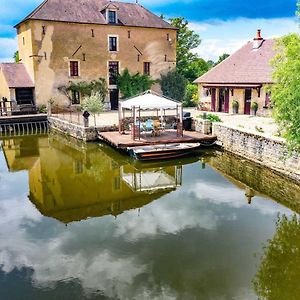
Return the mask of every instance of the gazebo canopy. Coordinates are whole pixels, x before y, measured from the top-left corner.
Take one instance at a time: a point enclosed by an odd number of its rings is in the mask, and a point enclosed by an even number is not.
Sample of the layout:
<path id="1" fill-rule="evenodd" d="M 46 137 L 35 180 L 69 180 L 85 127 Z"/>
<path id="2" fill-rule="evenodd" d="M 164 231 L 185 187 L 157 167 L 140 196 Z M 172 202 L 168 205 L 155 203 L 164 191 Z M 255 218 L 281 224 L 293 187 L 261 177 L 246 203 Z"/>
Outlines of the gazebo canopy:
<path id="1" fill-rule="evenodd" d="M 181 107 L 181 103 L 174 100 L 171 100 L 163 96 L 161 96 L 151 91 L 148 91 L 143 94 L 140 95 L 121 102 L 120 103 L 120 108 L 123 109 L 127 109 L 131 110 L 134 108 L 142 110 L 160 110 L 175 109 L 179 107 Z"/>

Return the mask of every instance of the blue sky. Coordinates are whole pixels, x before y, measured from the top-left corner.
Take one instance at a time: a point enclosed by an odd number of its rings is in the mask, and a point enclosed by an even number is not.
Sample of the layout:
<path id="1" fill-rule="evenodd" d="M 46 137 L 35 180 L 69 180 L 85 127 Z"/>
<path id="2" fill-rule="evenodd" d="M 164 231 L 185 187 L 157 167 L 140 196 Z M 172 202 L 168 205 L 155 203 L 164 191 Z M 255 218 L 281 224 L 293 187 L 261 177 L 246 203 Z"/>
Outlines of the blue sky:
<path id="1" fill-rule="evenodd" d="M 195 50 L 200 56 L 206 59 L 215 59 L 224 52 L 231 53 L 236 50 L 246 42 L 254 37 L 257 28 L 262 29 L 263 36 L 267 38 L 280 36 L 292 32 L 298 31 L 298 25 L 295 16 L 296 4 L 296 0 L 256 0 L 248 1 L 226 0 L 140 0 L 139 2 L 147 8 L 160 15 L 161 13 L 168 17 L 182 16 L 189 20 L 191 27 L 200 34 L 202 41 L 201 45 Z M 14 25 L 29 13 L 38 5 L 43 1 L 40 0 L 0 0 L 0 61 L 5 61 L 10 60 L 14 52 L 17 48 Z M 136 2 L 130 0 L 126 2 Z"/>

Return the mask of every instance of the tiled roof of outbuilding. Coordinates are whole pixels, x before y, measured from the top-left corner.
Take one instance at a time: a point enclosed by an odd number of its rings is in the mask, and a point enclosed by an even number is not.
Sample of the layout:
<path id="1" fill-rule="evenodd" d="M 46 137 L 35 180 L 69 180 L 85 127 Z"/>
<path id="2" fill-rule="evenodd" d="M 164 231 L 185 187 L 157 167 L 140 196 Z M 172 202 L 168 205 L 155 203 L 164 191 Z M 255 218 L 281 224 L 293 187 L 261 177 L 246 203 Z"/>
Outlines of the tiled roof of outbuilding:
<path id="1" fill-rule="evenodd" d="M 275 39 L 268 39 L 263 41 L 262 45 L 257 49 L 253 49 L 253 42 L 249 42 L 240 49 L 218 65 L 196 80 L 195 83 L 212 84 L 227 84 L 272 83 L 272 68 L 270 62 L 275 55 L 274 47 L 275 43 Z"/>
<path id="2" fill-rule="evenodd" d="M 137 27 L 162 28 L 169 29 L 177 29 L 159 17 L 149 11 L 139 4 L 133 3 L 127 3 L 115 1 L 99 0 L 46 0 L 30 14 L 17 25 L 17 26 L 23 22 L 30 19 L 54 21 L 90 24 L 107 24 L 103 10 L 110 3 L 118 7 L 118 25 L 132 26 Z"/>
<path id="3" fill-rule="evenodd" d="M 2 71 L 7 83 L 8 87 L 11 88 L 30 88 L 34 87 L 34 85 L 24 65 L 20 63 L 19 64 L 15 63 L 0 63 L 0 71 Z"/>

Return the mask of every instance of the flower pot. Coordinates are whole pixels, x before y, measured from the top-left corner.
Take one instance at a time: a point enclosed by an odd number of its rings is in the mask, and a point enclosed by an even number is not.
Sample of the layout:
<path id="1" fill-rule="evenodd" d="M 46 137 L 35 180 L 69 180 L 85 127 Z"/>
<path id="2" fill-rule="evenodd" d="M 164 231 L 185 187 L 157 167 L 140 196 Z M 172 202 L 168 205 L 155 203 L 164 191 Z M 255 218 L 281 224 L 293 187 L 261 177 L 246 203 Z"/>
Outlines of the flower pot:
<path id="1" fill-rule="evenodd" d="M 238 114 L 238 107 L 234 106 L 233 109 L 233 114 Z"/>

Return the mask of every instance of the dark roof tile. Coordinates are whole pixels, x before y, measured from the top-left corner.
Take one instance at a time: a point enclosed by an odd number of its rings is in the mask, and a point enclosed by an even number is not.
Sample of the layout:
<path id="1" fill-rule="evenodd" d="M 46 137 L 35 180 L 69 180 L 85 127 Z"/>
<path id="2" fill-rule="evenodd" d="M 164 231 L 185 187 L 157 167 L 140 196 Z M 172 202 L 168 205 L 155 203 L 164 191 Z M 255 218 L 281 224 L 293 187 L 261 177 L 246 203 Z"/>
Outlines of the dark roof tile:
<path id="1" fill-rule="evenodd" d="M 118 7 L 118 13 L 119 25 L 122 25 L 138 27 L 163 28 L 168 29 L 176 29 L 176 28 L 138 4 L 134 3 L 128 3 L 115 1 L 99 0 L 46 0 L 30 14 L 17 25 L 16 26 L 27 20 L 33 19 L 55 21 L 75 23 L 94 24 L 107 24 L 102 11 L 107 5 L 111 3 Z"/>
<path id="2" fill-rule="evenodd" d="M 0 63 L 0 70 L 2 71 L 7 83 L 9 88 L 25 88 L 34 87 L 34 85 L 24 65 L 20 63 L 21 64 L 11 63 Z"/>
<path id="3" fill-rule="evenodd" d="M 269 61 L 275 56 L 275 52 L 274 47 L 275 43 L 274 39 L 263 40 L 261 47 L 255 50 L 253 48 L 253 42 L 249 42 L 240 49 L 218 65 L 196 80 L 195 83 L 213 83 L 218 84 L 222 83 L 226 84 L 233 83 L 272 83 L 272 68 Z"/>

